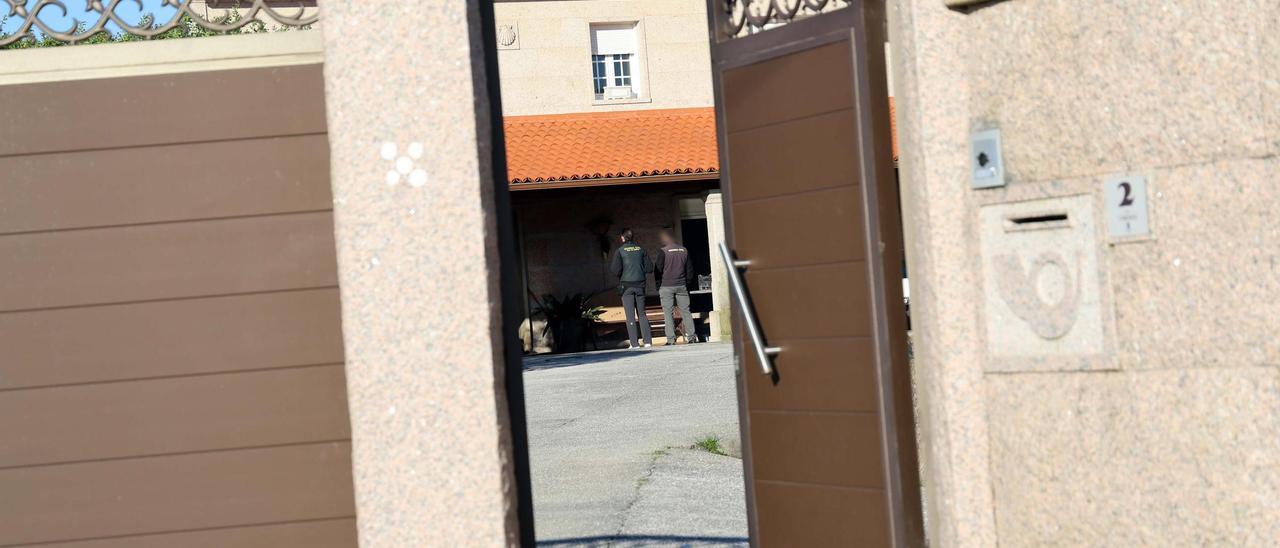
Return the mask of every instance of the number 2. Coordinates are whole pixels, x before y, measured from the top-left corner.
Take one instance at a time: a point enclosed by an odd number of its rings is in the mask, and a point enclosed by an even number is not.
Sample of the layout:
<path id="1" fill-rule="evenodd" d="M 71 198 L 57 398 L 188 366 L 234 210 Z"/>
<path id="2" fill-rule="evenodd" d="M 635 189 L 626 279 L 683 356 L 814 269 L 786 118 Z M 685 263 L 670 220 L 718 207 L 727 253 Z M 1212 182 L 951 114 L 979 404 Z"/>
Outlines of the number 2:
<path id="1" fill-rule="evenodd" d="M 1123 196 L 1121 201 L 1119 205 L 1122 207 L 1129 206 L 1133 204 L 1133 198 L 1131 194 L 1131 187 L 1130 183 L 1126 182 L 1120 182 L 1119 185 L 1123 190 Z"/>

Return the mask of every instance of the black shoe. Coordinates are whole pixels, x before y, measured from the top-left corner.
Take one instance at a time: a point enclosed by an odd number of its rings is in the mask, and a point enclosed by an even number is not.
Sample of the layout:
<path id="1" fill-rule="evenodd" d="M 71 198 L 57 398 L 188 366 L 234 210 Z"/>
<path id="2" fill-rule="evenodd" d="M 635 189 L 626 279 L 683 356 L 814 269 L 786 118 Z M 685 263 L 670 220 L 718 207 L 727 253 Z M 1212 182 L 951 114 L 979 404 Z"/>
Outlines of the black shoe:
<path id="1" fill-rule="evenodd" d="M 671 341 L 669 341 L 665 343 L 664 346 L 671 346 L 675 345 L 675 342 Z"/>

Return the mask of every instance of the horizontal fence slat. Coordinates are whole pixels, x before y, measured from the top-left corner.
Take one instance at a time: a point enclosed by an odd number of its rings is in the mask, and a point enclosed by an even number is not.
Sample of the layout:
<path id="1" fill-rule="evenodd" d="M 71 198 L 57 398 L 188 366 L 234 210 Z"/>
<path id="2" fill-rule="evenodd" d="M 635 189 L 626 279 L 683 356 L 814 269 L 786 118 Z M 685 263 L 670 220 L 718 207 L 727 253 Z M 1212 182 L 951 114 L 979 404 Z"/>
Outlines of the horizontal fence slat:
<path id="1" fill-rule="evenodd" d="M 868 548 L 887 548 L 891 546 L 886 492 L 879 490 L 846 489 L 815 485 L 755 481 L 754 485 L 756 494 L 757 542 L 763 546 L 834 546 Z"/>
<path id="2" fill-rule="evenodd" d="M 852 47 L 849 41 L 841 41 L 798 53 L 790 54 L 726 71 L 722 74 L 724 112 L 730 113 L 723 122 L 728 134 L 832 111 L 850 108 L 854 103 L 852 87 Z"/>
<path id="3" fill-rule="evenodd" d="M 786 349 L 774 358 L 774 366 L 788 381 L 774 384 L 770 376 L 760 375 L 743 375 L 748 398 L 754 410 L 777 410 L 843 412 L 877 412 L 879 408 L 878 380 L 875 365 L 875 348 L 871 338 L 788 339 L 769 339 L 768 344 L 781 346 Z M 760 371 L 760 366 L 750 341 L 744 341 L 744 350 L 739 356 L 742 371 Z"/>
<path id="4" fill-rule="evenodd" d="M 0 392 L 0 463 L 0 468 L 55 463 L 350 439 L 343 365 L 326 366 L 49 388 Z"/>
<path id="5" fill-rule="evenodd" d="M 864 337 L 872 334 L 872 317 L 867 286 L 867 264 L 860 261 L 802 267 L 749 270 L 744 275 L 747 286 L 752 289 L 753 304 L 763 330 L 771 340 L 778 340 L 799 338 Z"/>
<path id="6" fill-rule="evenodd" d="M 355 518 L 340 518 L 330 520 L 277 524 L 210 530 L 122 537 L 40 545 L 40 548 L 175 548 L 278 548 L 284 546 L 294 546 L 310 548 L 357 548 Z"/>
<path id="7" fill-rule="evenodd" d="M 838 188 L 743 203 L 732 203 L 735 230 L 734 239 L 738 256 L 751 259 L 753 268 L 789 267 L 861 260 L 865 258 L 865 248 L 860 244 L 864 239 L 865 230 L 860 192 L 857 186 Z M 796 234 L 804 234 L 822 238 L 838 236 L 844 245 L 832 242 L 826 245 L 796 245 Z M 788 230 L 778 230 L 779 220 L 785 220 Z"/>
<path id="8" fill-rule="evenodd" d="M 339 517 L 354 516 L 349 441 L 292 446 L 0 470 L 0 541 L 0 545 L 61 541 Z"/>
<path id="9" fill-rule="evenodd" d="M 0 159 L 0 234 L 8 233 L 213 218 L 331 209 L 327 136 L 320 134 L 301 136 L 7 157 Z"/>
<path id="10" fill-rule="evenodd" d="M 825 484 L 848 487 L 884 488 L 884 477 L 879 418 L 876 414 L 816 413 L 779 413 L 763 411 L 752 411 L 749 424 L 755 479 Z"/>
<path id="11" fill-rule="evenodd" d="M 858 184 L 859 162 L 856 112 L 852 108 L 816 116 L 803 118 L 729 135 L 726 143 L 732 180 L 732 200 L 737 201 L 752 200 Z"/>
<path id="12" fill-rule="evenodd" d="M 0 314 L 0 343 L 4 359 L 0 361 L 0 390 L 27 387 L 220 372 L 342 362 L 343 356 L 338 289 L 323 289 L 158 302 Z"/>
<path id="13" fill-rule="evenodd" d="M 7 278 L 0 288 L 0 312 L 8 311 L 317 287 L 336 285 L 336 261 L 331 212 L 315 213 L 5 236 L 0 237 L 0 265 L 5 265 Z"/>
<path id="14" fill-rule="evenodd" d="M 185 73 L 13 85 L 4 87 L 4 100 L 0 102 L 0 156 L 140 146 L 201 141 L 232 140 L 267 136 L 323 133 L 326 129 L 321 64 Z"/>

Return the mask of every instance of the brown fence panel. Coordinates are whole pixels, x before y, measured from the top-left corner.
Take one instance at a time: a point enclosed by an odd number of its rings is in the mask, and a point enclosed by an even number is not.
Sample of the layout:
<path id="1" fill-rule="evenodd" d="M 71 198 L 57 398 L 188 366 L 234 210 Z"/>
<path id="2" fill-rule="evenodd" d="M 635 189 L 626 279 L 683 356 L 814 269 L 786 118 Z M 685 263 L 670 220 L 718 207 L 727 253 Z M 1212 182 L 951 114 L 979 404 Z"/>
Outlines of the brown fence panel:
<path id="1" fill-rule="evenodd" d="M 111 548 L 123 546 L 352 546 L 356 543 L 350 450 L 321 68 L 318 64 L 10 85 L 0 91 L 0 386 L 0 546 L 37 543 L 68 548 Z"/>

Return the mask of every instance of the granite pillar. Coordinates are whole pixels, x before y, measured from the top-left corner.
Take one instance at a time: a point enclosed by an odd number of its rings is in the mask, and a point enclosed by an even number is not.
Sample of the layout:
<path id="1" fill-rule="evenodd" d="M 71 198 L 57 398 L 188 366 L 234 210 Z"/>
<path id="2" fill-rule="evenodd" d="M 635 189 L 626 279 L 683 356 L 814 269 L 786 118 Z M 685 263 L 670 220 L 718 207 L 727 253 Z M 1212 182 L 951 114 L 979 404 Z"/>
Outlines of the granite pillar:
<path id="1" fill-rule="evenodd" d="M 722 194 L 718 191 L 708 193 L 705 199 L 705 208 L 707 224 L 709 249 L 712 255 L 711 268 L 713 310 L 710 317 L 709 338 L 711 342 L 727 341 L 731 339 L 731 327 L 732 323 L 729 290 L 726 267 L 719 257 L 718 247 L 725 239 L 725 232 Z"/>
<path id="2" fill-rule="evenodd" d="M 898 0 L 890 10 L 906 247 L 911 268 L 913 333 L 923 475 L 931 546 L 1100 546 L 1269 545 L 1280 536 L 1280 347 L 1275 337 L 1280 316 L 1280 216 L 1276 216 L 1279 121 L 1280 2 L 1171 2 L 1163 0 L 1048 2 L 1017 0 L 980 3 L 955 11 L 939 0 Z M 983 221 L 1015 204 L 1058 206 L 1074 202 L 1074 236 L 1058 287 L 1080 288 L 1082 306 L 1068 310 L 1054 333 L 1033 333 L 1035 319 L 1002 314 L 1004 284 L 991 259 L 1002 255 L 1025 269 L 1033 250 L 1013 242 L 1009 229 L 983 230 Z M 1151 237 L 1118 241 L 1107 237 L 1103 184 L 1111 177 L 1132 174 L 1146 177 Z M 969 134 L 997 127 L 1002 135 L 1007 187 L 983 190 L 970 189 Z M 1049 304 L 1051 290 L 1042 286 L 1026 294 Z M 1087 326 L 1090 344 L 1066 345 Z"/>
<path id="3" fill-rule="evenodd" d="M 324 2 L 325 74 L 334 203 L 360 545 L 366 548 L 417 546 L 496 546 L 517 544 L 516 490 L 513 484 L 512 449 L 504 391 L 503 345 L 494 177 L 488 155 L 492 142 L 478 0 L 451 2 L 412 0 L 392 3 Z"/>

